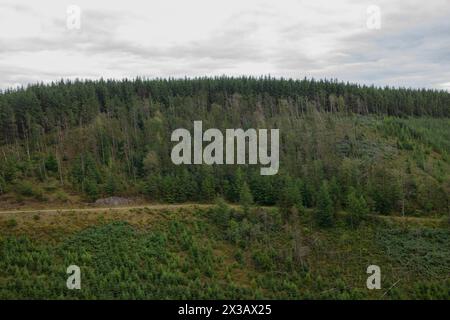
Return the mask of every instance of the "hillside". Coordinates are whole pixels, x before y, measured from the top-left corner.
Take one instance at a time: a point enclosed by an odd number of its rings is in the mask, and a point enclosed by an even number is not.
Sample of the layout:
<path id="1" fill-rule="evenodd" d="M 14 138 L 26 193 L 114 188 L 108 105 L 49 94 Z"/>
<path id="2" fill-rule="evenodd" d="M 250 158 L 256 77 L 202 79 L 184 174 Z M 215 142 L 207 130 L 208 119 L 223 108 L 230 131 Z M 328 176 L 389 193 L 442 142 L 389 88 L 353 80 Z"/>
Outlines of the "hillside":
<path id="1" fill-rule="evenodd" d="M 252 299 L 448 299 L 450 295 L 450 234 L 446 222 L 434 219 L 414 221 L 379 220 L 367 219 L 357 228 L 352 228 L 342 216 L 333 229 L 318 228 L 310 211 L 284 218 L 279 210 L 256 208 L 247 213 L 222 204 L 207 208 L 188 206 L 180 207 L 127 209 L 111 211 L 107 209 L 85 212 L 80 211 L 52 213 L 41 212 L 0 215 L 0 270 L 0 298 L 5 299 Z M 81 290 L 69 290 L 65 287 L 67 266 L 75 262 L 82 270 Z M 382 290 L 370 290 L 366 289 L 367 265 L 378 264 L 382 271 Z"/>
<path id="2" fill-rule="evenodd" d="M 110 196 L 138 197 L 140 201 L 179 202 L 212 202 L 218 195 L 231 202 L 239 202 L 243 186 L 248 185 L 252 198 L 259 205 L 298 205 L 310 208 L 317 207 L 321 187 L 331 193 L 335 210 L 345 209 L 349 194 L 353 192 L 362 195 L 370 211 L 383 214 L 400 213 L 407 215 L 449 214 L 450 172 L 449 162 L 450 142 L 450 94 L 443 91 L 419 90 L 368 87 L 331 81 L 230 78 L 219 78 L 104 81 L 62 82 L 5 92 L 0 95 L 0 180 L 1 208 L 11 208 L 42 203 L 60 206 L 90 202 L 100 198 Z M 204 128 L 280 128 L 280 172 L 274 176 L 260 176 L 257 166 L 207 165 L 172 165 L 170 151 L 174 144 L 170 140 L 171 132 L 178 128 L 192 129 L 194 120 L 202 120 Z"/>
<path id="3" fill-rule="evenodd" d="M 0 299 L 410 299 L 450 299 L 450 93 L 437 91 L 366 87 L 332 81 L 223 78 L 63 82 L 3 92 L 0 100 Z M 193 131 L 194 120 L 201 120 L 204 128 L 280 129 L 280 171 L 274 175 L 260 175 L 260 165 L 174 165 L 171 159 L 173 129 L 184 128 Z M 74 262 L 82 269 L 82 290 L 66 290 L 66 267 Z M 367 290 L 367 268 L 377 264 L 382 270 L 382 290 Z M 94 204 L 96 200 L 112 196 L 125 198 L 127 203 L 118 207 Z"/>

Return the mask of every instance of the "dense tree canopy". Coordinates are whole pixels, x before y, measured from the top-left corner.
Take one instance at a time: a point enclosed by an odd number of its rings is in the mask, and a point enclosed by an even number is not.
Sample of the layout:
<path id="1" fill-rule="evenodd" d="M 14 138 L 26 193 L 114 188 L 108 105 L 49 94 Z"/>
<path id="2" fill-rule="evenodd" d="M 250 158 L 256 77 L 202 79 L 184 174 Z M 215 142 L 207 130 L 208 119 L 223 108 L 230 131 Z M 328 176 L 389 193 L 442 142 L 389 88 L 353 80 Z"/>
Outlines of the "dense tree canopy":
<path id="1" fill-rule="evenodd" d="M 334 211 L 347 208 L 350 189 L 359 202 L 362 195 L 369 210 L 385 214 L 400 211 L 410 214 L 437 212 L 445 213 L 449 211 L 450 93 L 443 91 L 367 87 L 330 80 L 301 80 L 241 77 L 219 77 L 217 78 L 135 80 L 63 81 L 49 85 L 37 84 L 25 88 L 6 91 L 0 94 L 0 194 L 16 193 L 19 202 L 23 197 L 67 199 L 65 192 L 78 192 L 91 201 L 106 195 L 142 195 L 151 200 L 170 202 L 198 201 L 211 202 L 219 195 L 234 203 L 240 202 L 242 195 L 260 205 L 279 205 L 285 209 L 317 206 L 331 200 Z M 260 176 L 256 166 L 205 166 L 175 166 L 170 159 L 170 132 L 179 127 L 191 129 L 194 120 L 202 120 L 205 128 L 280 128 L 280 172 L 275 176 Z M 323 189 L 323 180 L 328 181 L 326 198 Z M 50 189 L 50 182 L 57 185 Z M 353 200 L 350 207 L 356 207 Z"/>

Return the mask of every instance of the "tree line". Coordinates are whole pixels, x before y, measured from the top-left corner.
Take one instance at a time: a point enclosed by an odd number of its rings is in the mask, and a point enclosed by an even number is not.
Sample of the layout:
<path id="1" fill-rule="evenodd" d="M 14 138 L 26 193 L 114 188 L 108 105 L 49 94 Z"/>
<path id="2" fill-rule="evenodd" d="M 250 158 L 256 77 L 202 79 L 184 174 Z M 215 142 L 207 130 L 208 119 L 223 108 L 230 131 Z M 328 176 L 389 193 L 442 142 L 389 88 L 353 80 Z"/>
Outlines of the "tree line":
<path id="1" fill-rule="evenodd" d="M 209 202 L 220 196 L 229 201 L 281 206 L 287 210 L 317 207 L 323 214 L 323 225 L 332 224 L 332 215 L 343 209 L 355 212 L 354 222 L 367 207 L 371 212 L 418 214 L 433 212 L 449 212 L 449 146 L 447 142 L 450 99 L 450 94 L 443 91 L 367 87 L 330 80 L 301 80 L 241 77 L 219 77 L 217 78 L 135 80 L 63 81 L 49 85 L 39 84 L 15 90 L 7 90 L 0 95 L 0 194 L 13 193 L 42 200 L 51 194 L 50 182 L 55 183 L 59 193 L 73 191 L 83 194 L 89 202 L 107 195 L 143 195 L 152 200 L 168 202 L 200 201 Z M 205 128 L 280 128 L 280 173 L 273 177 L 262 177 L 253 166 L 174 166 L 170 159 L 170 133 L 177 128 L 192 129 L 192 120 L 202 120 Z"/>

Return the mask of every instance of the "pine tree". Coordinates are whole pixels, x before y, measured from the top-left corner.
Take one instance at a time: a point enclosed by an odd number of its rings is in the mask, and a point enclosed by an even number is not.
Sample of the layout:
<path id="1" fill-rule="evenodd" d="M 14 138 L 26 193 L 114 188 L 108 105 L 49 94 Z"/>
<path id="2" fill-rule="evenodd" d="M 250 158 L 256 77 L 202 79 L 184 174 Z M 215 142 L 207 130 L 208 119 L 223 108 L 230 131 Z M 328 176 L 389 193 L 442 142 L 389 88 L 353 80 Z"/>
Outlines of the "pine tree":
<path id="1" fill-rule="evenodd" d="M 280 193 L 279 197 L 278 204 L 280 208 L 283 213 L 287 214 L 294 208 L 298 210 L 302 208 L 302 196 L 299 187 L 301 187 L 301 183 L 294 181 L 292 178 L 288 177 L 285 180 L 284 185 Z"/>
<path id="2" fill-rule="evenodd" d="M 322 185 L 318 194 L 317 204 L 316 217 L 317 222 L 319 226 L 324 227 L 330 227 L 334 225 L 334 206 L 328 190 L 328 184 L 325 180 Z"/>
<path id="3" fill-rule="evenodd" d="M 118 184 L 116 178 L 113 174 L 110 174 L 107 179 L 106 181 L 105 188 L 104 188 L 106 193 L 110 196 L 111 196 L 115 195 L 118 190 Z"/>
<path id="4" fill-rule="evenodd" d="M 242 206 L 245 213 L 248 213 L 251 205 L 253 204 L 253 197 L 251 193 L 250 189 L 247 183 L 245 182 L 244 182 L 241 188 L 241 190 L 239 198 L 240 203 Z"/>
<path id="5" fill-rule="evenodd" d="M 216 203 L 215 207 L 212 211 L 212 218 L 214 222 L 223 227 L 228 227 L 228 224 L 230 220 L 231 210 L 231 209 L 227 204 L 223 198 L 220 197 L 216 199 Z"/>
<path id="6" fill-rule="evenodd" d="M 172 203 L 176 202 L 177 198 L 177 190 L 176 179 L 174 176 L 170 175 L 171 176 L 164 176 L 161 181 L 161 189 L 160 187 L 162 199 L 167 202 Z"/>
<path id="7" fill-rule="evenodd" d="M 235 202 L 239 202 L 241 190 L 242 187 L 244 182 L 241 169 L 238 167 L 234 173 L 232 180 L 230 191 L 230 193 L 228 197 L 230 201 Z"/>
<path id="8" fill-rule="evenodd" d="M 9 105 L 5 103 L 0 100 L 0 142 L 4 143 L 13 142 L 14 134 L 16 126 L 14 113 L 12 109 Z"/>
<path id="9" fill-rule="evenodd" d="M 160 200 L 161 198 L 161 191 L 162 179 L 160 175 L 152 175 L 150 176 L 149 176 L 144 185 L 144 191 L 147 196 L 152 200 Z"/>
<path id="10" fill-rule="evenodd" d="M 215 190 L 214 178 L 211 174 L 207 174 L 203 179 L 201 182 L 201 194 L 202 200 L 207 201 L 207 202 L 211 201 L 216 197 Z"/>
<path id="11" fill-rule="evenodd" d="M 349 221 L 353 228 L 359 225 L 361 221 L 369 212 L 367 204 L 363 196 L 362 195 L 358 196 L 352 187 L 347 197 L 347 203 L 346 203 L 349 216 Z"/>
<path id="12" fill-rule="evenodd" d="M 54 155 L 52 154 L 50 154 L 45 161 L 45 166 L 46 170 L 53 172 L 58 172 L 58 163 Z"/>
<path id="13" fill-rule="evenodd" d="M 337 181 L 336 177 L 333 177 L 330 182 L 329 186 L 329 190 L 330 196 L 335 206 L 335 210 L 338 210 L 341 206 L 341 201 L 342 197 L 341 196 L 341 192 L 340 187 Z"/>
<path id="14" fill-rule="evenodd" d="M 90 201 L 93 201 L 97 199 L 99 194 L 97 184 L 94 180 L 90 179 L 85 179 L 84 182 L 84 189 L 85 193 Z"/>

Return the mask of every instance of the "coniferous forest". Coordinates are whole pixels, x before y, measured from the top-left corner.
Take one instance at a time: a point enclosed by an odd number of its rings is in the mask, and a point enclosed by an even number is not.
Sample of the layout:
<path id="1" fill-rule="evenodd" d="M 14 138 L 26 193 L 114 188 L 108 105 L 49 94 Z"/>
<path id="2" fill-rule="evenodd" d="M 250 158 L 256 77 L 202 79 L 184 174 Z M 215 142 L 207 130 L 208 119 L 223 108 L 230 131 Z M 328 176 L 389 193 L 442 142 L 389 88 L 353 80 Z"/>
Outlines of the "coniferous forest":
<path id="1" fill-rule="evenodd" d="M 450 299 L 450 93 L 445 91 L 363 86 L 334 80 L 217 77 L 211 78 L 62 81 L 50 84 L 39 84 L 0 92 L 0 212 L 0 298 L 113 299 L 123 298 L 152 299 L 273 298 L 292 299 Z M 280 167 L 277 175 L 261 176 L 258 165 L 174 165 L 171 160 L 171 133 L 178 128 L 193 129 L 193 120 L 202 120 L 204 128 L 280 129 Z M 72 263 L 80 265 L 85 273 L 84 290 L 67 292 L 65 267 Z M 367 265 L 381 266 L 384 291 L 366 289 Z M 123 211 L 94 206 L 97 200 L 118 196 L 130 202 Z M 89 214 L 69 209 L 88 208 Z M 44 210 L 52 208 L 65 210 L 51 213 Z"/>

